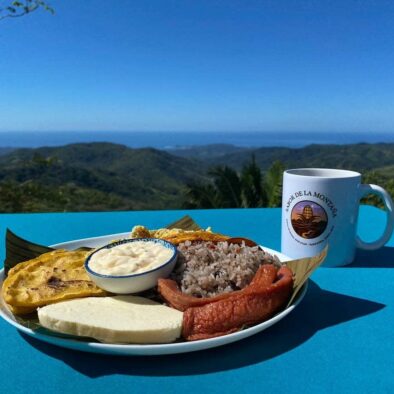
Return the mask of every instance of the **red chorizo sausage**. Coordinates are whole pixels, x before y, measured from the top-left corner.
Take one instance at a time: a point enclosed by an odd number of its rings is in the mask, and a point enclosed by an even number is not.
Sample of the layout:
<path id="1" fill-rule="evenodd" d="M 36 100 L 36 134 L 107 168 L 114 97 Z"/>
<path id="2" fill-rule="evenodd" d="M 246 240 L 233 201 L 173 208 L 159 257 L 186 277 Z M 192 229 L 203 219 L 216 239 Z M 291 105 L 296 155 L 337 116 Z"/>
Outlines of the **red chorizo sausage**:
<path id="1" fill-rule="evenodd" d="M 201 306 L 190 307 L 184 312 L 182 334 L 184 338 L 191 341 L 219 336 L 239 330 L 244 326 L 259 323 L 269 318 L 281 309 L 286 303 L 290 297 L 293 287 L 292 271 L 286 267 L 281 267 L 277 273 L 277 281 L 268 287 L 261 288 L 254 286 L 248 291 L 242 290 L 238 292 L 230 293 L 230 296 Z"/>
<path id="2" fill-rule="evenodd" d="M 224 293 L 214 297 L 200 298 L 184 294 L 179 289 L 175 281 L 170 279 L 159 279 L 158 284 L 158 292 L 170 306 L 178 310 L 183 311 L 190 307 L 200 306 L 228 298 L 237 294 L 251 291 L 255 288 L 263 289 L 268 287 L 273 283 L 277 276 L 277 268 L 270 264 L 260 266 L 250 284 L 240 291 L 236 291 L 229 293 Z"/>

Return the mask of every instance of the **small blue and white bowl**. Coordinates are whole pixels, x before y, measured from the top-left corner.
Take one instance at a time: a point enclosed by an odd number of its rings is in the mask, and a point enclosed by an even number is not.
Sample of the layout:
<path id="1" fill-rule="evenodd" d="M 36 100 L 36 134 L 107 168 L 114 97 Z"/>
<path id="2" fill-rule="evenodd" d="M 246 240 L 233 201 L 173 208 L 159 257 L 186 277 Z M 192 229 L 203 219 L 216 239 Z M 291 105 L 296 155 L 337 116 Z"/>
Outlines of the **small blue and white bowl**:
<path id="1" fill-rule="evenodd" d="M 159 278 L 167 278 L 174 268 L 178 257 L 178 252 L 177 247 L 165 240 L 154 238 L 137 238 L 135 239 L 124 239 L 104 246 L 96 250 L 88 256 L 85 262 L 85 268 L 91 280 L 101 288 L 109 292 L 117 294 L 128 294 L 141 292 L 147 290 L 156 286 Z M 94 254 L 103 249 L 110 249 L 126 243 L 131 243 L 136 241 L 151 242 L 159 243 L 173 252 L 170 258 L 159 266 L 144 272 L 127 275 L 118 276 L 114 275 L 106 275 L 93 271 L 89 265 L 90 260 Z"/>

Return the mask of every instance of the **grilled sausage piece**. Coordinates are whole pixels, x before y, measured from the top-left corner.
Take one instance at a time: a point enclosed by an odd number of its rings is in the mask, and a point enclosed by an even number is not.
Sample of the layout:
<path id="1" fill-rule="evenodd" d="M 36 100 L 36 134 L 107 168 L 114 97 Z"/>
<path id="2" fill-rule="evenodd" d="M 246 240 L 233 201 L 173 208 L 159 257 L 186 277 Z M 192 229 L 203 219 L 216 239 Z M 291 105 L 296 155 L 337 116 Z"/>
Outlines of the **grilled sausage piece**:
<path id="1" fill-rule="evenodd" d="M 249 291 L 232 292 L 230 296 L 201 306 L 191 307 L 184 312 L 183 321 L 182 336 L 186 339 L 191 341 L 215 337 L 231 333 L 241 329 L 244 326 L 259 323 L 269 318 L 281 309 L 286 303 L 290 297 L 292 291 L 293 285 L 292 271 L 286 267 L 281 267 L 277 273 L 277 281 L 273 283 L 268 287 L 261 288 L 255 286 Z"/>
<path id="2" fill-rule="evenodd" d="M 237 294 L 252 292 L 257 289 L 262 290 L 269 287 L 275 280 L 277 276 L 277 268 L 270 264 L 260 266 L 250 284 L 240 291 L 236 291 L 229 293 L 224 293 L 214 297 L 200 298 L 187 295 L 180 291 L 175 281 L 170 279 L 159 279 L 158 284 L 158 291 L 170 306 L 178 310 L 183 311 L 191 307 L 201 306 L 203 305 L 232 297 Z"/>

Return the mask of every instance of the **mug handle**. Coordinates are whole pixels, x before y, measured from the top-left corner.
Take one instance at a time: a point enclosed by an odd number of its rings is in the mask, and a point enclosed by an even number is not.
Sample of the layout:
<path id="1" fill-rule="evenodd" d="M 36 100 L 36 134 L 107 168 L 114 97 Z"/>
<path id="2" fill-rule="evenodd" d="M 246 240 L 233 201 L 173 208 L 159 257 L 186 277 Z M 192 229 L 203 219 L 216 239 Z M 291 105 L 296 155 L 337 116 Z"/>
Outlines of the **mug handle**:
<path id="1" fill-rule="evenodd" d="M 361 184 L 360 187 L 360 199 L 368 194 L 373 194 L 379 196 L 383 199 L 386 208 L 387 218 L 386 227 L 384 232 L 381 237 L 377 240 L 369 243 L 365 242 L 357 235 L 356 239 L 356 243 L 357 247 L 366 250 L 373 250 L 378 249 L 385 245 L 389 240 L 393 231 L 394 225 L 394 204 L 392 199 L 388 192 L 380 186 L 372 184 Z"/>

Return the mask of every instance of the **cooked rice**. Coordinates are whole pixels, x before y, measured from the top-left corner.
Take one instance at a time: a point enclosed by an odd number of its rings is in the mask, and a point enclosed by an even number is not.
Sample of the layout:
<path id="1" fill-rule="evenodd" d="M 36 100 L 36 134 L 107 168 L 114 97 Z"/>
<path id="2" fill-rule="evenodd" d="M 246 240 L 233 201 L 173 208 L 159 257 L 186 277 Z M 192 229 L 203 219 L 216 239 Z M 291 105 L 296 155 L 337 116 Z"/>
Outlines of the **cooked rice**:
<path id="1" fill-rule="evenodd" d="M 187 294 L 199 297 L 211 297 L 225 292 L 229 292 L 242 289 L 249 284 L 259 267 L 263 264 L 273 264 L 280 266 L 281 264 L 278 258 L 267 253 L 256 246 L 252 247 L 225 242 L 214 243 L 210 242 L 191 243 L 189 240 L 178 245 L 179 255 L 177 265 L 171 275 L 172 279 L 176 280 L 182 291 Z"/>

